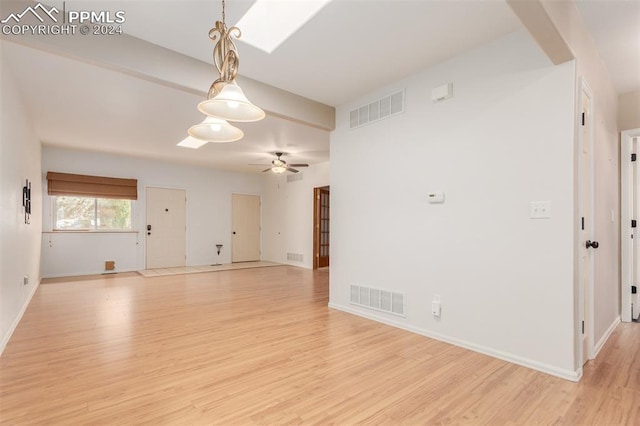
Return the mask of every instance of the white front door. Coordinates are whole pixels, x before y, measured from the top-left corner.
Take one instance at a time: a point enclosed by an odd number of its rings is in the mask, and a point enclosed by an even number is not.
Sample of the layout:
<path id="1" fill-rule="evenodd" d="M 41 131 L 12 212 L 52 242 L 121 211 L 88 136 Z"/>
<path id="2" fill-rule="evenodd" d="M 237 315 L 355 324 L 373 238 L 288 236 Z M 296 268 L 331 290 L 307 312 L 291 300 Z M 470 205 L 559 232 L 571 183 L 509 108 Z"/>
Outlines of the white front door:
<path id="1" fill-rule="evenodd" d="M 260 260 L 260 197 L 254 195 L 232 194 L 232 262 L 239 262 L 256 261 Z"/>
<path id="2" fill-rule="evenodd" d="M 146 188 L 146 230 L 146 269 L 182 266 L 186 265 L 186 191 L 178 189 L 152 188 Z"/>

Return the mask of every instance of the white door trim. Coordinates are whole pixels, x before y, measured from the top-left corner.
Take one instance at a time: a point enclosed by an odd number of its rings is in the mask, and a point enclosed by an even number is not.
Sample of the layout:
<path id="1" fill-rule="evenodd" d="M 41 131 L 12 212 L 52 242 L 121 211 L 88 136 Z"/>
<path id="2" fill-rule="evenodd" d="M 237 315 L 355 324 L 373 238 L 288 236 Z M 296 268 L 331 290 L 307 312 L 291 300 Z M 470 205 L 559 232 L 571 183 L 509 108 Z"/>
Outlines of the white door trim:
<path id="1" fill-rule="evenodd" d="M 621 247 L 621 270 L 620 274 L 621 280 L 621 320 L 626 323 L 631 321 L 631 302 L 630 286 L 632 283 L 632 261 L 631 257 L 633 240 L 625 237 L 630 234 L 631 219 L 640 219 L 632 217 L 633 208 L 632 204 L 633 196 L 631 192 L 634 187 L 632 183 L 632 169 L 630 159 L 632 151 L 632 142 L 635 137 L 640 137 L 640 128 L 622 132 L 621 137 L 621 158 L 620 162 L 621 166 L 621 218 L 620 225 Z"/>
<path id="2" fill-rule="evenodd" d="M 579 83 L 577 128 L 578 142 L 578 215 L 576 229 L 580 235 L 581 224 L 582 188 L 583 183 L 587 185 L 590 201 L 586 201 L 590 204 L 591 217 L 585 219 L 585 227 L 588 235 L 593 239 L 594 235 L 594 215 L 595 211 L 594 194 L 594 164 L 593 93 L 584 77 L 580 77 Z M 581 254 L 582 246 L 585 242 L 579 236 L 577 249 L 578 265 L 578 319 L 576 326 L 577 345 L 579 352 L 578 361 L 581 369 L 583 359 L 594 359 L 594 325 L 595 321 L 593 296 L 594 292 L 594 262 L 590 262 L 589 273 L 586 288 L 583 284 L 585 279 L 584 274 L 584 267 Z M 588 140 L 584 141 L 582 127 L 582 107 L 585 97 L 589 99 L 589 108 L 585 118 L 585 124 L 589 128 Z M 583 354 L 582 333 L 582 319 L 586 322 L 587 354 Z M 583 144 L 587 144 L 589 155 L 588 164 L 583 164 L 582 157 Z M 589 182 L 580 182 L 585 167 L 589 169 Z"/>

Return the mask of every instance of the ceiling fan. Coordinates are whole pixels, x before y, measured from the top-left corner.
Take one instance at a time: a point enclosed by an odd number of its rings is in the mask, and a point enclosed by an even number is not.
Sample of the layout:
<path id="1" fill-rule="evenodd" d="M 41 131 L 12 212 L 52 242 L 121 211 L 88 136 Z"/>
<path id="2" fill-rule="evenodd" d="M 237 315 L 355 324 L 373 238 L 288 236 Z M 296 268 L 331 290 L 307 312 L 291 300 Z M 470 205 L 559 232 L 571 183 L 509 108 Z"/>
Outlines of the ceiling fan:
<path id="1" fill-rule="evenodd" d="M 271 171 L 277 174 L 283 173 L 287 171 L 294 173 L 298 173 L 300 171 L 294 168 L 297 167 L 309 167 L 309 164 L 288 164 L 280 158 L 286 153 L 280 152 L 275 152 L 276 159 L 272 160 L 271 164 L 268 169 L 263 170 L 263 174 L 265 172 Z M 251 165 L 268 166 L 263 164 L 249 164 Z"/>

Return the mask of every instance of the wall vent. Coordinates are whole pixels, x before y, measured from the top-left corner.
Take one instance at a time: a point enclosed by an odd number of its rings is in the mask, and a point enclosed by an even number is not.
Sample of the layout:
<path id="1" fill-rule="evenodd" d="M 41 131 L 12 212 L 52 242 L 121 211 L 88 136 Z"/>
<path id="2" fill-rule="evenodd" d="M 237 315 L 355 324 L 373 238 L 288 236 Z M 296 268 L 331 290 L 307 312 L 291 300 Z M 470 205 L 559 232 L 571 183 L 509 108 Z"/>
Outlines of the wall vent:
<path id="1" fill-rule="evenodd" d="M 304 261 L 303 256 L 303 254 L 293 253 L 287 253 L 287 261 L 299 262 L 303 262 Z"/>
<path id="2" fill-rule="evenodd" d="M 350 285 L 350 303 L 356 305 L 405 317 L 405 297 L 404 293 L 391 292 L 384 290 L 355 285 Z"/>
<path id="3" fill-rule="evenodd" d="M 350 128 L 352 129 L 384 119 L 404 112 L 404 107 L 405 101 L 404 90 L 400 91 L 387 96 L 350 111 Z"/>
<path id="4" fill-rule="evenodd" d="M 296 182 L 294 181 L 299 181 L 303 180 L 303 173 L 299 173 L 301 172 L 297 173 L 287 174 L 287 183 Z"/>

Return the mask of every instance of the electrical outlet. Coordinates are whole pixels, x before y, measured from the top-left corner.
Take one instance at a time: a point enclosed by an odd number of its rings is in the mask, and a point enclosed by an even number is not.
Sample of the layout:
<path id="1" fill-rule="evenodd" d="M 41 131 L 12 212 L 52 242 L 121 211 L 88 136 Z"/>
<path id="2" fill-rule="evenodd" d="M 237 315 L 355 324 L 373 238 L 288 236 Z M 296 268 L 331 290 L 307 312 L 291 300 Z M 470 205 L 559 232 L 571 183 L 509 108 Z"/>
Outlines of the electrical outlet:
<path id="1" fill-rule="evenodd" d="M 26 274 L 23 278 L 23 285 L 28 285 L 29 283 L 29 276 L 27 275 Z"/>

